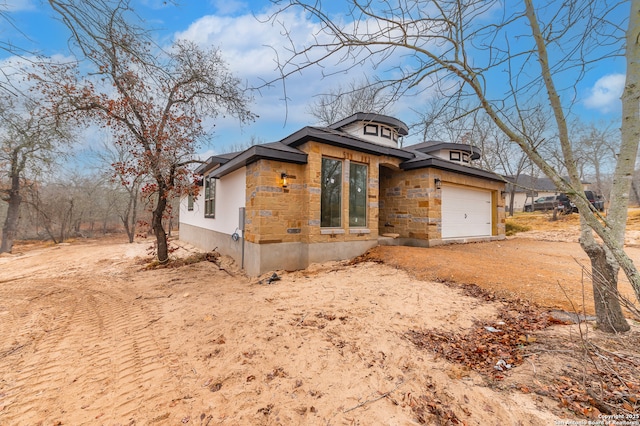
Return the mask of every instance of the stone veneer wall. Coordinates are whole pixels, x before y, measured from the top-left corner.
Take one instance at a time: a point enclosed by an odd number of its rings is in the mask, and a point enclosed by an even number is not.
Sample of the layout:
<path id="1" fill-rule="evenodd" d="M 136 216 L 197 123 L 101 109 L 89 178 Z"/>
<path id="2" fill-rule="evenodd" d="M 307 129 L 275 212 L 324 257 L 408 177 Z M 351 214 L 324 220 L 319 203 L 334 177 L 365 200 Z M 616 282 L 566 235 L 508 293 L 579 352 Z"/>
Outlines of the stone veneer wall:
<path id="1" fill-rule="evenodd" d="M 441 190 L 435 189 L 435 179 L 439 178 L 443 185 L 451 184 L 491 190 L 493 211 L 492 224 L 492 236 L 496 238 L 504 238 L 505 232 L 505 206 L 502 194 L 505 187 L 503 183 L 460 174 L 432 168 L 400 172 L 382 167 L 380 175 L 380 219 L 379 226 L 381 234 L 388 233 L 398 234 L 401 243 L 413 245 L 428 246 L 442 243 L 441 234 Z"/>
<path id="2" fill-rule="evenodd" d="M 497 238 L 504 237 L 505 228 L 504 199 L 500 196 L 505 184 L 488 180 L 435 169 L 403 171 L 398 168 L 399 159 L 373 155 L 310 141 L 298 148 L 308 154 L 308 163 L 302 165 L 270 160 L 260 160 L 246 167 L 246 216 L 244 265 L 248 275 L 257 275 L 277 269 L 295 270 L 307 267 L 310 263 L 343 259 L 356 256 L 378 244 L 378 235 L 386 232 L 401 234 L 396 241 L 402 244 L 427 246 L 441 243 L 441 196 L 434 183 L 434 178 L 440 178 L 443 184 L 455 184 L 491 190 L 494 208 L 493 235 Z M 323 157 L 343 160 L 342 211 L 342 226 L 334 228 L 320 228 L 321 165 Z M 351 161 L 368 165 L 368 192 L 367 227 L 350 229 L 348 222 L 349 208 L 349 165 Z M 289 175 L 287 189 L 281 186 L 281 173 Z M 384 227 L 388 222 L 394 227 Z"/>
<path id="3" fill-rule="evenodd" d="M 398 160 L 331 146 L 310 141 L 298 148 L 308 154 L 308 164 L 300 165 L 271 160 L 260 160 L 247 166 L 246 187 L 246 227 L 245 231 L 246 247 L 245 263 L 248 273 L 255 275 L 274 269 L 301 269 L 311 263 L 357 256 L 378 243 L 379 161 L 397 164 Z M 342 226 L 335 228 L 321 228 L 320 204 L 321 192 L 321 166 L 323 157 L 343 160 L 342 211 Z M 367 227 L 350 228 L 348 223 L 349 211 L 349 165 L 351 161 L 368 165 L 368 190 Z M 282 173 L 289 175 L 287 188 L 282 188 L 280 178 Z"/>

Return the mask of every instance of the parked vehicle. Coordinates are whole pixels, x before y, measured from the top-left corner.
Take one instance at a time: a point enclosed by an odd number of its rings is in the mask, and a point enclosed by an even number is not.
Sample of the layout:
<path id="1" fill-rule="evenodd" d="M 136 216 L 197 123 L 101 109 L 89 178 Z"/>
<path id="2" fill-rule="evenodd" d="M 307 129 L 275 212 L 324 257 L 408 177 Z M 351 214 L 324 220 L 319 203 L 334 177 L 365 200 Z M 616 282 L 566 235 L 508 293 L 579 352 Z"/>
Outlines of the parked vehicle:
<path id="1" fill-rule="evenodd" d="M 567 207 L 568 199 L 565 194 L 561 194 L 561 195 L 541 197 L 537 199 L 532 203 L 524 204 L 524 212 L 543 211 L 552 210 L 556 209 L 564 211 L 565 207 Z"/>
<path id="2" fill-rule="evenodd" d="M 563 207 L 559 207 L 559 210 L 561 210 L 565 213 L 569 213 L 572 211 L 571 202 L 569 198 L 566 194 L 560 194 L 556 197 L 558 197 L 558 201 L 561 205 Z"/>
<path id="3" fill-rule="evenodd" d="M 585 195 L 588 200 L 594 207 L 597 211 L 604 212 L 604 200 L 601 195 L 597 194 L 593 191 L 587 190 L 589 191 L 585 191 Z M 578 208 L 574 203 L 570 203 L 570 212 L 578 212 Z"/>

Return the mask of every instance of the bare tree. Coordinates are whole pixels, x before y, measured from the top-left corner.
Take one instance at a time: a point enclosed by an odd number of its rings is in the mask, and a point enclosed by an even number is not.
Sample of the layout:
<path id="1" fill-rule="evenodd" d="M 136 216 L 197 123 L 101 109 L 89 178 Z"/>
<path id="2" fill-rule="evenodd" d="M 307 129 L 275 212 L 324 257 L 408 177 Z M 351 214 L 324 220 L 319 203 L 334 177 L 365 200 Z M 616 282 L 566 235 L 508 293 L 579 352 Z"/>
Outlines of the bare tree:
<path id="1" fill-rule="evenodd" d="M 68 239 L 70 236 L 75 235 L 74 230 L 74 224 L 78 223 L 79 218 L 78 213 L 77 204 L 79 200 L 77 192 L 66 182 L 61 181 L 57 183 L 34 185 L 29 188 L 26 201 L 36 213 L 39 222 L 43 227 L 49 239 L 56 244 L 61 243 Z"/>
<path id="2" fill-rule="evenodd" d="M 475 142 L 479 143 L 483 140 L 480 134 L 487 131 L 483 126 L 483 119 L 476 105 L 466 102 L 460 105 L 453 103 L 447 97 L 438 97 L 428 101 L 427 105 L 419 109 L 415 108 L 419 118 L 411 127 L 415 129 L 414 132 L 420 134 L 423 141 L 436 140 L 457 143 L 468 143 L 479 147 Z"/>
<path id="3" fill-rule="evenodd" d="M 586 124 L 579 121 L 573 125 L 574 131 L 578 136 L 576 143 L 575 149 L 577 153 L 577 162 L 581 176 L 584 178 L 591 175 L 594 179 L 595 189 L 599 192 L 604 192 L 604 174 L 615 165 L 616 157 L 619 148 L 620 140 L 620 132 L 612 129 L 612 125 L 597 125 L 593 123 Z"/>
<path id="4" fill-rule="evenodd" d="M 393 98 L 384 87 L 379 87 L 366 80 L 362 81 L 351 81 L 345 86 L 339 86 L 329 91 L 328 93 L 319 95 L 308 107 L 308 113 L 315 117 L 321 125 L 329 125 L 358 112 L 385 114 Z"/>
<path id="5" fill-rule="evenodd" d="M 50 5 L 71 32 L 71 40 L 79 48 L 82 55 L 94 65 L 93 82 L 79 77 L 79 70 L 59 66 L 50 68 L 50 78 L 39 80 L 51 98 L 58 100 L 57 113 L 62 117 L 72 115 L 79 119 L 93 120 L 112 131 L 118 143 L 123 145 L 132 153 L 134 161 L 126 166 L 128 172 L 151 177 L 152 183 L 143 186 L 142 191 L 152 195 L 155 201 L 152 216 L 151 227 L 156 237 L 158 261 L 166 263 L 169 254 L 167 236 L 163 222 L 171 197 L 193 190 L 197 191 L 189 169 L 197 143 L 207 134 L 202 121 L 224 113 L 245 121 L 254 119 L 247 107 L 249 100 L 241 88 L 240 83 L 228 70 L 218 50 L 203 51 L 191 42 L 178 41 L 167 52 L 153 47 L 152 40 L 145 28 L 133 24 L 135 18 L 127 0 L 67 1 L 49 0 Z M 101 89 L 97 86 L 101 81 L 110 83 L 111 87 Z"/>
<path id="6" fill-rule="evenodd" d="M 266 141 L 259 137 L 255 135 L 251 135 L 248 141 L 242 142 L 238 142 L 232 143 L 226 146 L 223 153 L 230 153 L 243 151 L 253 146 L 265 143 Z"/>
<path id="7" fill-rule="evenodd" d="M 135 166 L 135 158 L 126 145 L 104 142 L 101 149 L 93 153 L 100 163 L 100 167 L 104 174 L 111 177 L 110 181 L 117 183 L 118 187 L 113 189 L 108 192 L 110 199 L 107 207 L 117 213 L 128 237 L 129 242 L 133 243 L 136 233 L 139 209 L 139 203 L 141 196 L 141 189 L 144 183 L 149 181 L 149 176 L 138 172 Z"/>
<path id="8" fill-rule="evenodd" d="M 22 188 L 27 179 L 35 179 L 35 173 L 51 164 L 60 154 L 59 148 L 62 142 L 70 137 L 40 103 L 22 94 L 16 96 L 6 91 L 0 93 L 0 164 L 2 168 L 0 175 L 5 175 L 9 182 L 8 187 L 0 189 L 1 200 L 8 203 L 7 212 L 2 230 L 2 240 L 0 246 L 0 253 L 11 252 L 18 228 L 20 209 L 23 199 Z"/>
<path id="9" fill-rule="evenodd" d="M 575 154 L 566 119 L 576 100 L 576 83 L 598 62 L 613 56 L 621 56 L 624 49 L 624 30 L 615 14 L 628 4 L 615 2 L 547 1 L 534 5 L 532 0 L 518 2 L 438 0 L 431 2 L 401 0 L 372 2 L 357 0 L 347 0 L 349 19 L 332 19 L 319 1 L 278 0 L 282 10 L 292 7 L 301 8 L 318 22 L 314 43 L 300 47 L 291 41 L 291 56 L 282 65 L 283 77 L 311 66 L 333 54 L 339 54 L 345 67 L 354 67 L 369 61 L 379 68 L 389 63 L 388 73 L 381 75 L 377 83 L 395 88 L 394 92 L 401 95 L 429 90 L 439 91 L 439 96 L 452 96 L 455 101 L 473 99 L 510 141 L 518 145 L 538 168 L 551 179 L 559 190 L 568 194 L 579 209 L 582 223 L 581 244 L 591 260 L 598 327 L 609 332 L 626 331 L 630 328 L 622 313 L 618 297 L 616 273 L 621 266 L 640 300 L 640 275 L 623 248 L 629 187 L 638 145 L 638 77 L 639 57 L 638 44 L 640 0 L 631 0 L 629 25 L 626 31 L 627 83 L 623 99 L 624 107 L 622 144 L 615 174 L 610 213 L 605 219 L 587 200 L 575 163 Z M 568 179 L 545 159 L 538 147 L 525 118 L 537 107 L 549 112 L 554 126 L 552 133 L 559 143 Z M 603 245 L 596 242 L 593 231 L 603 240 Z M 571 79 L 559 78 L 570 72 L 574 73 Z"/>

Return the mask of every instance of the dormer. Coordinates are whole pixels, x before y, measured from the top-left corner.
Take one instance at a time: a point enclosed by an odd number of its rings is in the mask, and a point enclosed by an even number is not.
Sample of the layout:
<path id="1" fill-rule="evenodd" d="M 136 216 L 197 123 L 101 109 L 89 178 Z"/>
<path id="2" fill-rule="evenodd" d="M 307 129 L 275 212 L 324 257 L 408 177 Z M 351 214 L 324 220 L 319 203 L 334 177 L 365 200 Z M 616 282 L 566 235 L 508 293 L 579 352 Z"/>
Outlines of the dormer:
<path id="1" fill-rule="evenodd" d="M 372 113 L 357 113 L 329 126 L 329 128 L 341 131 L 376 144 L 398 148 L 399 138 L 408 134 L 408 128 L 406 124 L 399 120 L 389 116 Z"/>
<path id="2" fill-rule="evenodd" d="M 418 144 L 409 146 L 408 149 L 410 149 L 455 163 L 465 165 L 471 165 L 473 160 L 476 160 L 480 158 L 480 150 L 476 147 L 470 145 L 454 143 L 449 143 L 437 141 L 429 141 Z"/>

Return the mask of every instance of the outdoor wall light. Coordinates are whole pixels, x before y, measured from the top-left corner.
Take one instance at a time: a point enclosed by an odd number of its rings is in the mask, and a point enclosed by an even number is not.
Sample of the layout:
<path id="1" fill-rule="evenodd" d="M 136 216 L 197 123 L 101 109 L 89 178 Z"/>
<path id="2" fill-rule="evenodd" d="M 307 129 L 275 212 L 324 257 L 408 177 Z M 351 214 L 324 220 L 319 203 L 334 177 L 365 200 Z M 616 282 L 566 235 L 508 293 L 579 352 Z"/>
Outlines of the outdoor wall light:
<path id="1" fill-rule="evenodd" d="M 282 188 L 287 188 L 288 184 L 287 178 L 289 177 L 285 172 L 281 173 L 281 184 Z"/>
<path id="2" fill-rule="evenodd" d="M 440 178 L 435 178 L 434 181 L 436 189 L 440 190 L 442 186 Z"/>

